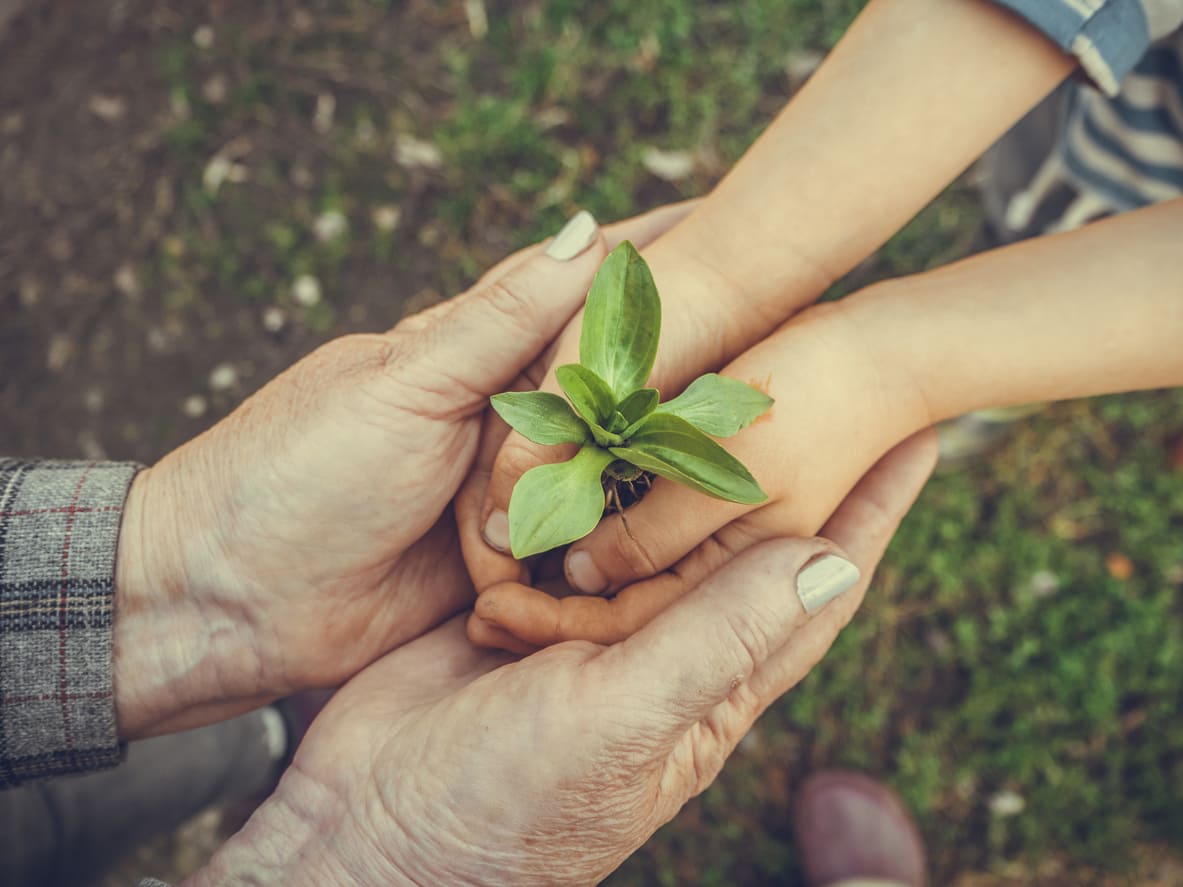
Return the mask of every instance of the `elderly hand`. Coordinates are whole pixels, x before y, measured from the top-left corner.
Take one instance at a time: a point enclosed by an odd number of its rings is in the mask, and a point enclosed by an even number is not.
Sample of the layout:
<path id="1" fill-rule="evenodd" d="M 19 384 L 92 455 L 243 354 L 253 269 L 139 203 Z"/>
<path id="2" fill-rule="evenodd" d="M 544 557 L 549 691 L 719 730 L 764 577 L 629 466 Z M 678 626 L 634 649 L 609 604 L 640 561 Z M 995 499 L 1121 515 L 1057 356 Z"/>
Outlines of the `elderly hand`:
<path id="1" fill-rule="evenodd" d="M 121 737 L 150 735 L 218 720 L 298 689 L 337 685 L 392 648 L 426 631 L 466 604 L 473 593 L 459 554 L 448 504 L 472 462 L 489 396 L 510 386 L 578 311 L 594 271 L 610 247 L 625 237 L 648 242 L 683 212 L 673 207 L 601 232 L 583 213 L 550 244 L 510 257 L 467 293 L 402 322 L 387 334 L 350 336 L 330 342 L 272 381 L 226 419 L 138 476 L 129 495 L 118 556 L 115 638 L 116 705 Z"/>
<path id="2" fill-rule="evenodd" d="M 714 779 L 730 752 L 761 712 L 809 671 L 853 614 L 887 541 L 931 470 L 936 451 L 930 434 L 902 444 L 862 481 L 825 529 L 847 558 L 825 540 L 776 540 L 751 548 L 633 636 L 612 648 L 575 642 L 557 645 L 520 661 L 469 646 L 459 619 L 393 652 L 341 689 L 316 720 L 276 793 L 188 886 L 245 883 L 298 885 L 459 884 L 485 885 L 584 884 L 600 881 Z"/>

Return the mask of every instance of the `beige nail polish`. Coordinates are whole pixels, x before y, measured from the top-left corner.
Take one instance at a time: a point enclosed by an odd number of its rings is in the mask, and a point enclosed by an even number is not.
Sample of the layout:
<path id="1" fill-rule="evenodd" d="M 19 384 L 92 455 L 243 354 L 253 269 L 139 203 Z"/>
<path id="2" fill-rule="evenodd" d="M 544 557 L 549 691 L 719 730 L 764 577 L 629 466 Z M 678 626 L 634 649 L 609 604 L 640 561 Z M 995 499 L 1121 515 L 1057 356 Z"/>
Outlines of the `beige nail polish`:
<path id="1" fill-rule="evenodd" d="M 854 586 L 860 578 L 860 571 L 853 563 L 836 555 L 828 554 L 809 563 L 797 576 L 797 594 L 807 614 L 813 614 L 831 600 Z"/>
<path id="2" fill-rule="evenodd" d="M 592 245 L 598 235 L 598 226 L 593 216 L 585 210 L 581 210 L 569 220 L 554 238 L 545 251 L 546 256 L 559 261 L 568 261 L 575 258 Z"/>

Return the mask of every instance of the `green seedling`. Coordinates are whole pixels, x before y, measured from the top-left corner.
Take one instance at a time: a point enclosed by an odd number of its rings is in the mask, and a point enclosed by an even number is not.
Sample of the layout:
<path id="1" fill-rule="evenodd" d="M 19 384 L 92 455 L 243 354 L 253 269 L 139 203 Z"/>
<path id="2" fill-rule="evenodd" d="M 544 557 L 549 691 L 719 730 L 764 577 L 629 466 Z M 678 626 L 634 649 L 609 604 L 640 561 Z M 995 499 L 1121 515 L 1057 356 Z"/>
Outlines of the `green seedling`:
<path id="1" fill-rule="evenodd" d="M 580 363 L 559 366 L 555 375 L 568 400 L 548 392 L 508 392 L 491 397 L 492 407 L 512 427 L 536 444 L 579 444 L 580 450 L 568 461 L 537 466 L 520 477 L 512 492 L 508 515 L 512 554 L 520 559 L 569 543 L 590 534 L 606 511 L 621 511 L 642 496 L 654 475 L 677 481 L 713 497 L 753 505 L 768 498 L 745 466 L 711 438 L 732 436 L 769 409 L 773 399 L 744 382 L 711 373 L 699 377 L 674 399 L 662 404 L 657 389 L 644 387 L 655 361 L 661 322 L 661 302 L 649 268 L 632 244 L 625 241 L 608 255 L 595 276 L 586 301 L 580 345 Z"/>

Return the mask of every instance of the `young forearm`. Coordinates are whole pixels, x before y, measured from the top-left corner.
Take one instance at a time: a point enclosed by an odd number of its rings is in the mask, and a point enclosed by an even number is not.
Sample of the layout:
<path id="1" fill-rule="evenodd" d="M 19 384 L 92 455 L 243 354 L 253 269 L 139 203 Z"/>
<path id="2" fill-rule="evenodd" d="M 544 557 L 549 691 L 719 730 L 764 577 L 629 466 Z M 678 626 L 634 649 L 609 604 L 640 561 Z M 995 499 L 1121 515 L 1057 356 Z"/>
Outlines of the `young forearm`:
<path id="1" fill-rule="evenodd" d="M 851 299 L 847 311 L 881 367 L 906 375 L 918 391 L 930 423 L 978 408 L 1183 385 L 1183 265 L 1177 259 L 1183 224 L 1183 200 L 1177 200 L 1088 226 L 1072 233 L 1039 239 L 985 254 L 934 271 L 880 285 Z"/>
<path id="2" fill-rule="evenodd" d="M 725 273 L 748 300 L 767 306 L 769 315 L 784 317 L 814 300 L 824 287 L 878 247 L 1069 73 L 1075 62 L 1027 24 L 985 0 L 872 0 L 814 76 L 697 211 L 667 238 Z"/>

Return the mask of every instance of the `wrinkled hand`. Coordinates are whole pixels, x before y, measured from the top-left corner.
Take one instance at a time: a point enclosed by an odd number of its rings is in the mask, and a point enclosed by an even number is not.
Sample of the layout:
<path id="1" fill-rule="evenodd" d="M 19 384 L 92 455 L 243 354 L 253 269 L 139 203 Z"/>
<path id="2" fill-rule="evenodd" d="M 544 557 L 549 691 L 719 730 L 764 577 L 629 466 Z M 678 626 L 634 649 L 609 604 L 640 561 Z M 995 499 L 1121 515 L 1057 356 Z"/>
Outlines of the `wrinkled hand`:
<path id="1" fill-rule="evenodd" d="M 703 581 L 698 588 L 631 638 L 609 649 L 585 642 L 557 645 L 520 661 L 469 646 L 459 619 L 393 652 L 339 691 L 311 728 L 275 795 L 189 885 L 237 883 L 249 871 L 254 883 L 366 885 L 391 884 L 582 884 L 598 882 L 715 778 L 732 749 L 762 711 L 808 672 L 855 612 L 877 560 L 935 461 L 933 441 L 928 435 L 903 444 L 860 484 L 825 530 L 862 571 L 863 578 L 824 540 L 778 540 L 754 547 Z"/>
<path id="2" fill-rule="evenodd" d="M 207 723 L 302 688 L 337 685 L 383 653 L 429 629 L 469 602 L 473 591 L 458 552 L 449 502 L 467 472 L 478 444 L 489 395 L 503 390 L 540 355 L 579 308 L 592 276 L 610 244 L 626 236 L 648 241 L 682 214 L 678 207 L 615 227 L 606 238 L 588 220 L 578 244 L 566 243 L 558 261 L 538 246 L 506 260 L 467 293 L 405 320 L 387 334 L 350 336 L 330 342 L 272 381 L 226 419 L 138 476 L 129 495 L 119 553 L 115 664 L 119 726 L 124 738 Z"/>
<path id="3" fill-rule="evenodd" d="M 607 516 L 592 534 L 559 553 L 542 556 L 526 581 L 516 573 L 522 568 L 508 555 L 470 540 L 479 539 L 484 490 L 469 480 L 456 504 L 467 559 L 480 593 L 469 628 L 473 641 L 520 652 L 573 638 L 610 644 L 628 636 L 730 558 L 762 540 L 814 534 L 821 527 L 857 481 L 891 446 L 930 423 L 909 377 L 882 365 L 870 332 L 860 324 L 855 300 L 810 308 L 720 371 L 725 375 L 757 385 L 776 399 L 770 412 L 723 444 L 749 468 L 770 498 L 758 507 L 721 501 L 659 477 L 643 500 L 623 513 Z M 486 508 L 496 524 L 500 501 L 508 501 L 510 465 L 533 458 L 532 446 L 508 439 L 489 475 Z"/>

